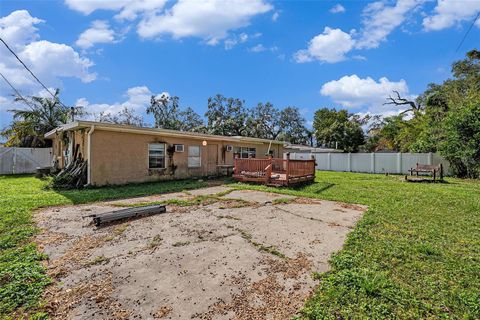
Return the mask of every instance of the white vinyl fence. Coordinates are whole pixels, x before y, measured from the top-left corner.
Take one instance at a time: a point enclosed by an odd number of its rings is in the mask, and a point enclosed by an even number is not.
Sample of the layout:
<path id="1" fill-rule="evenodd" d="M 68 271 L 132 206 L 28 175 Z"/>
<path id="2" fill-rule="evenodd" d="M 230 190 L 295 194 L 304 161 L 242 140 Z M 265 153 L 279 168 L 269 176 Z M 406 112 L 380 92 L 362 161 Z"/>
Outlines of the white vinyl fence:
<path id="1" fill-rule="evenodd" d="M 0 147 L 0 174 L 11 174 L 34 173 L 37 167 L 48 167 L 52 165 L 52 148 L 28 148 L 6 147 Z"/>
<path id="2" fill-rule="evenodd" d="M 353 172 L 376 173 L 407 174 L 410 168 L 416 167 L 416 163 L 422 164 L 435 165 L 442 163 L 446 175 L 450 174 L 450 167 L 448 162 L 439 155 L 435 153 L 290 153 L 290 159 L 310 159 L 313 154 L 315 157 L 317 170 Z"/>

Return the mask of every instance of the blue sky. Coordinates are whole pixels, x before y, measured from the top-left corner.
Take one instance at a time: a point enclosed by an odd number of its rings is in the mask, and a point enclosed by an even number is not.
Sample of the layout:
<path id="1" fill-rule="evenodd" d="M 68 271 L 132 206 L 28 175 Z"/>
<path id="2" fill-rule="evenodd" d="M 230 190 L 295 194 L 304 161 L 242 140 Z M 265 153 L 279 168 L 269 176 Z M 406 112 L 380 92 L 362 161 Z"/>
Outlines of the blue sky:
<path id="1" fill-rule="evenodd" d="M 430 1 L 426 0 L 356 1 L 180 0 L 113 1 L 109 0 L 21 1 L 1 0 L 0 5 L 0 34 L 48 87 L 60 87 L 64 104 L 77 104 L 85 106 L 89 112 L 114 112 L 127 105 L 143 115 L 150 96 L 165 92 L 179 96 L 184 107 L 189 106 L 202 115 L 206 110 L 207 98 L 218 93 L 244 99 L 248 107 L 268 100 L 278 107 L 298 106 L 308 121 L 312 120 L 314 111 L 321 107 L 344 107 L 353 112 L 392 114 L 399 110 L 381 103 L 392 90 L 398 90 L 405 96 L 413 97 L 423 91 L 429 82 L 440 82 L 450 75 L 451 62 L 462 58 L 466 52 L 480 43 L 480 20 L 472 29 L 459 51 L 455 50 L 480 8 L 480 0 Z M 24 95 L 45 94 L 5 49 L 0 48 L 0 70 Z M 6 110 L 13 107 L 10 89 L 3 81 L 0 85 L 0 127 L 7 125 L 11 119 Z M 148 115 L 143 116 L 147 123 L 153 121 Z"/>

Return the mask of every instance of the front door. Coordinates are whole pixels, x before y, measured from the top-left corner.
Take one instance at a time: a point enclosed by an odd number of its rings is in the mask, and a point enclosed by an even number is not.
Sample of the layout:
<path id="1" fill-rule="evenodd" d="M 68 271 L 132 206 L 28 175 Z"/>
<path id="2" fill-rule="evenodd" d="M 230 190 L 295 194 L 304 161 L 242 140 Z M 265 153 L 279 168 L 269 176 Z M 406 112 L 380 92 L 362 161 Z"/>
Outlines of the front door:
<path id="1" fill-rule="evenodd" d="M 214 144 L 208 144 L 207 147 L 207 174 L 210 175 L 215 175 L 217 174 L 218 156 L 218 146 Z"/>

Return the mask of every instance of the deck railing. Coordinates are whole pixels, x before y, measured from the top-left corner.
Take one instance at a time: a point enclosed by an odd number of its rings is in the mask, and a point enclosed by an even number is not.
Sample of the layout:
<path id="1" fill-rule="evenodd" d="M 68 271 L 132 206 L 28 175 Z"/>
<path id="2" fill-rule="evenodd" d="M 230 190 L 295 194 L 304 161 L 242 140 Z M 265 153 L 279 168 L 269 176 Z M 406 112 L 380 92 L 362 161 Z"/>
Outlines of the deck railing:
<path id="1" fill-rule="evenodd" d="M 235 158 L 234 163 L 234 178 L 241 181 L 254 181 L 264 183 L 269 183 L 273 181 L 277 184 L 282 184 L 287 185 L 293 182 L 298 182 L 310 180 L 313 180 L 315 175 L 315 160 L 290 160 L 288 153 L 286 159 L 275 158 L 257 159 L 253 158 L 245 159 Z"/>

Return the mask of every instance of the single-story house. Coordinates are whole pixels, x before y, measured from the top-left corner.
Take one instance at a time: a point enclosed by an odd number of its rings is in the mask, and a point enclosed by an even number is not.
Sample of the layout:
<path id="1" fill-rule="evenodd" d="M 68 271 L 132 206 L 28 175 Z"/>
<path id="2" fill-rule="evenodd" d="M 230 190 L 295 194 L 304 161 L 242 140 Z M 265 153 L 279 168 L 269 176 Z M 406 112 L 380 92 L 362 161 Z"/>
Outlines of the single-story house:
<path id="1" fill-rule="evenodd" d="M 63 168 L 73 160 L 78 158 L 86 160 L 88 165 L 87 176 L 88 184 L 96 186 L 112 184 L 119 184 L 178 179 L 215 175 L 219 173 L 221 169 L 233 166 L 235 156 L 242 158 L 266 158 L 269 154 L 275 157 L 282 157 L 284 142 L 238 136 L 222 136 L 162 129 L 122 125 L 102 122 L 82 121 L 75 121 L 61 126 L 47 133 L 45 137 L 52 140 L 52 145 L 55 163 L 59 168 Z"/>

